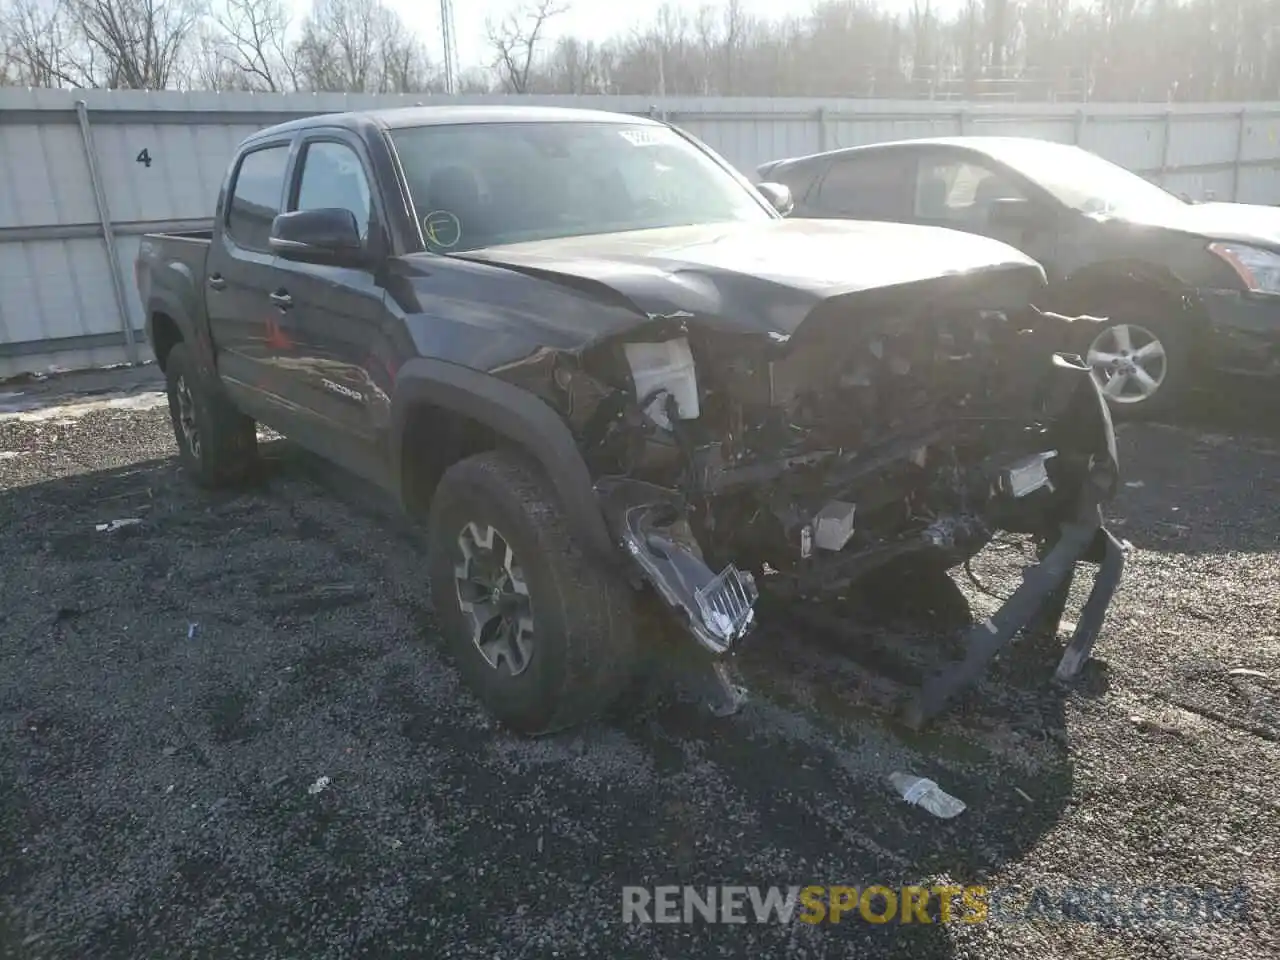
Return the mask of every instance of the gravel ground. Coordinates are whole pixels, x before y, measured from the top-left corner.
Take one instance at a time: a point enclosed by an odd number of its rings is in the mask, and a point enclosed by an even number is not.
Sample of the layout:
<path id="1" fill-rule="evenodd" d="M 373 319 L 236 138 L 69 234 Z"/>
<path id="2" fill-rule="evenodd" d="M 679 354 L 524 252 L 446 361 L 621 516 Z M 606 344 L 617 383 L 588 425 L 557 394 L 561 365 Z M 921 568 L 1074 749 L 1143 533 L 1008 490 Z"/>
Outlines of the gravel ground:
<path id="1" fill-rule="evenodd" d="M 439 651 L 414 536 L 341 479 L 283 441 L 268 442 L 265 483 L 235 496 L 198 494 L 179 474 L 166 412 L 137 392 L 129 399 L 52 405 L 0 416 L 0 881 L 0 952 L 11 957 L 721 957 L 1279 957 L 1280 935 L 1268 905 L 1280 901 L 1280 617 L 1280 443 L 1235 427 L 1126 426 L 1121 439 L 1128 484 L 1110 512 L 1118 532 L 1135 544 L 1128 572 L 1084 680 L 1065 694 L 1047 685 L 1053 651 L 1017 645 L 971 697 L 924 735 L 907 734 L 878 710 L 893 693 L 879 652 L 891 627 L 824 631 L 781 616 L 756 633 L 741 659 L 754 698 L 739 716 L 719 721 L 669 697 L 624 720 L 554 738 L 521 741 L 494 727 Z M 971 925 L 623 925 L 620 888 L 626 884 L 890 884 L 946 881 L 1059 896 L 1094 885 L 1246 888 L 1249 906 L 1217 919 L 1110 923 L 1098 912 Z M 969 805 L 959 818 L 942 822 L 892 796 L 885 776 L 898 769 L 930 776 Z M 978 571 L 994 592 L 1008 592 L 1022 554 L 1009 546 L 984 553 Z M 142 521 L 112 531 L 94 527 L 123 517 Z M 910 643 L 935 643 L 922 626 Z M 994 601 L 972 593 L 979 614 Z"/>

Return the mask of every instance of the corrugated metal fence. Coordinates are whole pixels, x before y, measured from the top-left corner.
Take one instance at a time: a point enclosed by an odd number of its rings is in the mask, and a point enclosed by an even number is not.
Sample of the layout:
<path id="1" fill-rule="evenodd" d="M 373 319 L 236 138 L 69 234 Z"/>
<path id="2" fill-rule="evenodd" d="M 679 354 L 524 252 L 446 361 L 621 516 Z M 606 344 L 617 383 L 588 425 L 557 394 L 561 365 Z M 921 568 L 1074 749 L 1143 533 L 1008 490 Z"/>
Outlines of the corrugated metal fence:
<path id="1" fill-rule="evenodd" d="M 143 232 L 207 226 L 223 175 L 239 140 L 256 129 L 287 119 L 324 112 L 419 103 L 422 97 L 309 94 L 276 95 L 0 89 L 0 378 L 27 371 L 98 366 L 147 356 L 131 267 Z M 1077 143 L 1193 198 L 1280 204 L 1280 104 L 1138 105 L 987 104 L 801 99 L 729 99 L 614 97 L 530 97 L 521 102 L 590 107 L 661 116 L 693 132 L 749 175 L 765 160 L 874 141 L 960 134 L 1016 134 Z M 503 102 L 506 97 L 456 98 L 455 102 Z"/>

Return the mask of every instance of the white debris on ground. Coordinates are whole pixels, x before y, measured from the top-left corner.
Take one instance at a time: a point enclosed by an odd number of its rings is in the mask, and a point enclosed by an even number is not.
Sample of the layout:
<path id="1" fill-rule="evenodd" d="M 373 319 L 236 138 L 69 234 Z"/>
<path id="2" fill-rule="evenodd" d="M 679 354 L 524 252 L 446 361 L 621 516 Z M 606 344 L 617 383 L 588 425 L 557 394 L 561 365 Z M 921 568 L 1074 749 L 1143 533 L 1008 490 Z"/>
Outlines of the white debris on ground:
<path id="1" fill-rule="evenodd" d="M 309 786 L 307 791 L 309 795 L 316 795 L 324 791 L 331 783 L 331 778 L 327 776 L 320 776 L 316 781 Z"/>
<path id="2" fill-rule="evenodd" d="M 942 790 L 934 780 L 900 772 L 895 772 L 889 776 L 890 782 L 905 802 L 914 806 L 918 806 L 940 819 L 951 819 L 963 812 L 967 807 L 962 801 Z"/>
<path id="3" fill-rule="evenodd" d="M 141 518 L 122 518 L 94 525 L 97 532 L 110 532 L 125 527 L 137 525 L 142 523 Z"/>
<path id="4" fill-rule="evenodd" d="M 37 422 L 61 419 L 77 419 L 88 413 L 105 410 L 148 410 L 164 406 L 167 402 L 166 394 L 161 391 L 146 391 L 139 393 L 119 393 L 86 399 L 66 398 L 71 401 L 60 405 L 50 405 L 48 398 L 18 394 L 0 394 L 0 420 L 16 420 L 24 422 Z"/>

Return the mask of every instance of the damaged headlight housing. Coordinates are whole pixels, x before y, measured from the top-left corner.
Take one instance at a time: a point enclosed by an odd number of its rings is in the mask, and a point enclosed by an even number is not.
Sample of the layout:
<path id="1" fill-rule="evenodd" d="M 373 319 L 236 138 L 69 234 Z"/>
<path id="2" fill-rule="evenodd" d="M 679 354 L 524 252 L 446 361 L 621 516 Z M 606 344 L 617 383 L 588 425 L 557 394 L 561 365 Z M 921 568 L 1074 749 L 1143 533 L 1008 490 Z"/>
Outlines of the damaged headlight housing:
<path id="1" fill-rule="evenodd" d="M 1231 267 L 1251 292 L 1265 294 L 1280 295 L 1280 254 L 1242 244 L 1217 242 L 1209 245 L 1208 249 Z"/>

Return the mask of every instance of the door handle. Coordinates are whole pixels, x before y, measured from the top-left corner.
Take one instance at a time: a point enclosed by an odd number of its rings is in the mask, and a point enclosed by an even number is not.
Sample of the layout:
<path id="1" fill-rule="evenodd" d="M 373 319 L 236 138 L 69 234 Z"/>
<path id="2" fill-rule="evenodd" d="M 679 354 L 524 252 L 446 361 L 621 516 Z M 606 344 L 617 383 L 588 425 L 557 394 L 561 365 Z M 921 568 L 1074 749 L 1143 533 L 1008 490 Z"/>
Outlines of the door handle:
<path id="1" fill-rule="evenodd" d="M 207 280 L 208 286 L 215 290 L 221 290 L 226 288 L 226 280 L 219 274 L 216 273 L 209 276 Z"/>
<path id="2" fill-rule="evenodd" d="M 291 295 L 284 291 L 276 291 L 269 295 L 270 299 L 282 310 L 286 310 L 292 307 L 293 301 Z"/>

